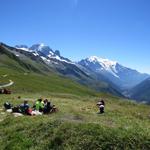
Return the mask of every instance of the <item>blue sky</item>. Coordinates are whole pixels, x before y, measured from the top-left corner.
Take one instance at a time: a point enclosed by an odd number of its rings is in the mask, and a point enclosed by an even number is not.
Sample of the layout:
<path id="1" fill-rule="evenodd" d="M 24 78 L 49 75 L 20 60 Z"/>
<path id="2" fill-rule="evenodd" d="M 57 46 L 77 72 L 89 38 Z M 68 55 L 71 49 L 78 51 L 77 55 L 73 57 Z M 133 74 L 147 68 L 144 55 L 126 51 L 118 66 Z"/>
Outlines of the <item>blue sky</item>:
<path id="1" fill-rule="evenodd" d="M 142 72 L 150 73 L 150 8 L 150 0 L 0 0 L 1 9 L 0 10 L 0 41 L 10 45 L 22 44 L 31 45 L 35 43 L 44 43 L 54 49 L 59 49 L 62 55 L 76 61 L 89 56 L 94 55 L 108 59 L 115 60 L 124 65 L 138 70 Z"/>

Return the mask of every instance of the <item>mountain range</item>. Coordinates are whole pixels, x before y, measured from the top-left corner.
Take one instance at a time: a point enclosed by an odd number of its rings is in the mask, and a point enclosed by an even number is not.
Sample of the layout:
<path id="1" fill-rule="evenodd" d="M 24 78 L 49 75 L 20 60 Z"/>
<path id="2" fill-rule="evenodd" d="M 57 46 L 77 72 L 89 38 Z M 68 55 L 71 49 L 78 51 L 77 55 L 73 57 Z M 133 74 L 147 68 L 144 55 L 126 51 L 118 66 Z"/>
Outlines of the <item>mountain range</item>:
<path id="1" fill-rule="evenodd" d="M 95 56 L 91 56 L 91 57 L 84 59 L 79 62 L 79 64 L 85 67 L 99 75 L 100 74 L 104 75 L 106 77 L 115 84 L 122 90 L 125 90 L 133 88 L 135 86 L 150 76 L 148 74 L 144 74 L 137 71 L 123 66 L 117 62 L 116 61 L 112 61 L 107 59 L 100 58 Z"/>
<path id="2" fill-rule="evenodd" d="M 138 101 L 141 101 L 145 103 L 149 103 L 150 105 L 150 78 L 149 78 L 145 80 L 139 84 L 129 91 L 129 94 L 130 98 L 135 99 Z"/>
<path id="3" fill-rule="evenodd" d="M 147 81 L 150 76 L 149 74 L 145 74 L 129 68 L 122 65 L 117 62 L 106 59 L 100 58 L 96 56 L 92 56 L 88 58 L 83 59 L 78 62 L 74 62 L 69 59 L 62 56 L 61 55 L 59 50 L 54 50 L 47 46 L 43 44 L 35 44 L 30 47 L 23 45 L 17 45 L 13 47 L 7 45 L 1 42 L 0 47 L 0 53 L 4 53 L 12 59 L 18 63 L 24 68 L 26 68 L 30 73 L 30 71 L 42 74 L 48 74 L 54 72 L 60 76 L 65 78 L 69 78 L 87 87 L 98 91 L 110 93 L 114 95 L 121 96 L 127 96 L 131 98 L 137 99 L 138 101 L 142 101 L 143 99 L 135 97 L 136 93 L 131 91 L 138 91 L 132 89 L 139 89 L 141 83 Z M 145 98 L 144 101 L 148 101 L 148 97 Z M 5 61 L 3 64 L 9 63 Z"/>
<path id="4" fill-rule="evenodd" d="M 52 74 L 58 77 L 60 82 L 61 82 L 62 78 L 64 79 L 71 78 L 74 84 L 74 80 L 87 88 L 96 90 L 97 91 L 105 92 L 113 94 L 118 96 L 122 96 L 123 95 L 110 85 L 110 84 L 103 81 L 99 81 L 94 78 L 90 76 L 81 69 L 74 63 L 67 59 L 61 56 L 56 55 L 54 51 L 49 48 L 49 53 L 53 53 L 52 57 L 46 55 L 42 52 L 38 50 L 32 50 L 29 48 L 25 48 L 25 46 L 19 48 L 13 47 L 11 47 L 1 42 L 0 47 L 0 67 L 12 69 L 12 73 L 15 69 L 15 71 L 21 72 L 24 74 L 34 73 L 39 74 L 46 77 Z M 61 87 L 59 88 L 63 88 L 65 87 Z M 58 51 L 55 52 L 58 53 Z"/>

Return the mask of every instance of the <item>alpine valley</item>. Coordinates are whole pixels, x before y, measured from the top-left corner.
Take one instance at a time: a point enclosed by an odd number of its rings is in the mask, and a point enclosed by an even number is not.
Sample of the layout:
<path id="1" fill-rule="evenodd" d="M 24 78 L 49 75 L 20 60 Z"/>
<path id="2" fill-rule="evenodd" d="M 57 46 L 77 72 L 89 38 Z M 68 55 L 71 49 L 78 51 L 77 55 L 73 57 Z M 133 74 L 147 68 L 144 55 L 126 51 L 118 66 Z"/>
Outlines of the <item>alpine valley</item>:
<path id="1" fill-rule="evenodd" d="M 61 55 L 59 50 L 54 50 L 47 46 L 43 44 L 35 44 L 30 47 L 23 45 L 9 46 L 1 42 L 0 47 L 0 66 L 6 69 L 7 68 L 15 70 L 24 74 L 28 74 L 33 73 L 40 75 L 47 76 L 51 74 L 60 78 L 66 79 L 70 81 L 74 82 L 82 86 L 86 86 L 88 90 L 89 89 L 93 91 L 109 93 L 117 96 L 124 97 L 132 98 L 141 101 L 149 102 L 149 98 L 146 94 L 150 92 L 145 92 L 144 98 L 139 94 L 138 89 L 141 88 L 148 87 L 144 84 L 148 84 L 147 79 L 149 82 L 150 75 L 148 74 L 141 73 L 133 69 L 124 66 L 115 61 L 113 61 L 95 56 L 92 56 L 88 58 L 83 59 L 78 62 L 74 62 L 69 59 L 62 56 Z"/>

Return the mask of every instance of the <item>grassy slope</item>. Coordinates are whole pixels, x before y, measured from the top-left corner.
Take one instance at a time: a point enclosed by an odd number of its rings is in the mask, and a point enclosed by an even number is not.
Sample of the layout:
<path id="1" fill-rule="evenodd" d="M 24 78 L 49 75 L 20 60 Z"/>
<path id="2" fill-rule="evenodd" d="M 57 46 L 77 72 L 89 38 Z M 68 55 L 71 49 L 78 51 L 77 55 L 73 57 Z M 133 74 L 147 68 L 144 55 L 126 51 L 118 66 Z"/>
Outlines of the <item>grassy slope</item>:
<path id="1" fill-rule="evenodd" d="M 89 85 L 87 88 L 84 86 L 74 81 L 70 80 L 63 76 L 61 77 L 49 68 L 47 68 L 47 66 L 43 64 L 42 65 L 40 61 L 34 61 L 28 58 L 24 55 L 20 54 L 21 60 L 16 56 L 10 52 L 10 50 L 6 47 L 4 47 L 0 46 L 0 83 L 1 85 L 3 81 L 5 83 L 9 79 L 13 80 L 16 84 L 10 89 L 13 89 L 13 91 L 20 92 L 46 92 L 65 93 L 69 93 L 81 95 L 90 94 L 90 95 L 94 95 L 97 93 L 93 90 L 89 89 Z M 107 85 L 102 84 L 98 83 L 94 83 L 96 84 L 94 85 L 99 84 L 98 87 L 100 87 L 105 90 L 107 90 Z M 2 75 L 4 75 L 6 74 L 9 76 L 6 78 L 2 78 Z M 80 80 L 84 80 L 84 78 Z"/>
<path id="2" fill-rule="evenodd" d="M 14 105 L 22 103 L 23 99 L 29 99 L 31 106 L 35 100 L 40 97 L 51 99 L 59 109 L 58 113 L 49 115 L 32 117 L 28 116 L 17 118 L 15 118 L 11 115 L 5 113 L 5 115 L 1 109 L 0 122 L 0 149 L 12 150 L 35 149 L 43 150 L 44 149 L 91 149 L 150 149 L 150 111 L 149 106 L 134 104 L 136 103 L 122 101 L 115 97 L 104 94 L 98 96 L 106 98 L 106 113 L 102 115 L 97 114 L 97 109 L 95 105 L 97 100 L 96 93 L 70 80 L 59 77 L 54 74 L 50 74 L 46 76 L 31 73 L 23 74 L 27 71 L 19 68 L 19 65 L 12 62 L 6 66 L 0 66 L 0 79 L 1 83 L 4 83 L 11 79 L 16 83 L 11 88 L 15 93 L 11 95 L 0 95 L 0 109 L 5 101 L 11 101 Z M 16 99 L 19 95 L 23 98 L 20 100 Z M 7 73 L 8 77 L 3 78 L 2 75 L 6 75 Z M 13 70 L 11 69 L 13 64 Z"/>
<path id="3" fill-rule="evenodd" d="M 146 150 L 150 149 L 150 111 L 149 106 L 137 104 L 133 102 L 123 101 L 109 95 L 100 95 L 106 99 L 106 113 L 102 115 L 97 114 L 98 109 L 95 105 L 98 98 L 88 96 L 82 97 L 74 95 L 64 94 L 47 95 L 47 98 L 51 99 L 54 104 L 59 108 L 59 112 L 55 114 L 41 116 L 37 116 L 33 117 L 27 116 L 15 118 L 11 115 L 6 114 L 2 114 L 0 120 L 0 141 L 1 149 L 13 150 L 24 149 L 37 149 L 41 150 L 46 149 L 109 149 L 142 149 Z M 13 95 L 0 95 L 0 105 L 2 105 L 7 99 L 15 104 L 20 104 L 24 99 L 28 99 L 31 105 L 33 104 L 34 100 L 41 96 L 41 94 L 21 94 L 22 99 L 20 100 L 17 99 L 18 94 Z"/>
<path id="4" fill-rule="evenodd" d="M 48 75 L 43 75 L 32 73 L 19 72 L 14 69 L 14 70 L 4 67 L 0 67 L 0 78 L 1 84 L 4 83 L 8 82 L 9 79 L 13 80 L 16 83 L 10 88 L 13 92 L 22 93 L 26 92 L 33 93 L 39 93 L 37 92 L 44 93 L 68 93 L 72 94 L 83 95 L 83 96 L 88 94 L 91 95 L 95 95 L 97 94 L 93 91 L 73 81 L 66 78 L 66 79 L 57 75 L 53 73 L 52 73 Z M 7 77 L 3 78 L 2 75 L 8 75 Z"/>

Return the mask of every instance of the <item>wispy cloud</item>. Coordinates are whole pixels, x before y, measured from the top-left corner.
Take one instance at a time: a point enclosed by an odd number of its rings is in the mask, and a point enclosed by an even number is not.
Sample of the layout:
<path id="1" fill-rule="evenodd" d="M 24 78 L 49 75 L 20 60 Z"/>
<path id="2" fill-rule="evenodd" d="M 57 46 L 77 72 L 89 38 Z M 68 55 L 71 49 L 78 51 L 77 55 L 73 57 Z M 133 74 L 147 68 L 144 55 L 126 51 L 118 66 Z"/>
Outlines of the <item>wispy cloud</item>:
<path id="1" fill-rule="evenodd" d="M 78 6 L 79 0 L 70 0 L 73 6 L 76 7 Z"/>
<path id="2" fill-rule="evenodd" d="M 74 5 L 77 6 L 78 4 L 78 0 L 72 0 L 74 1 Z"/>

